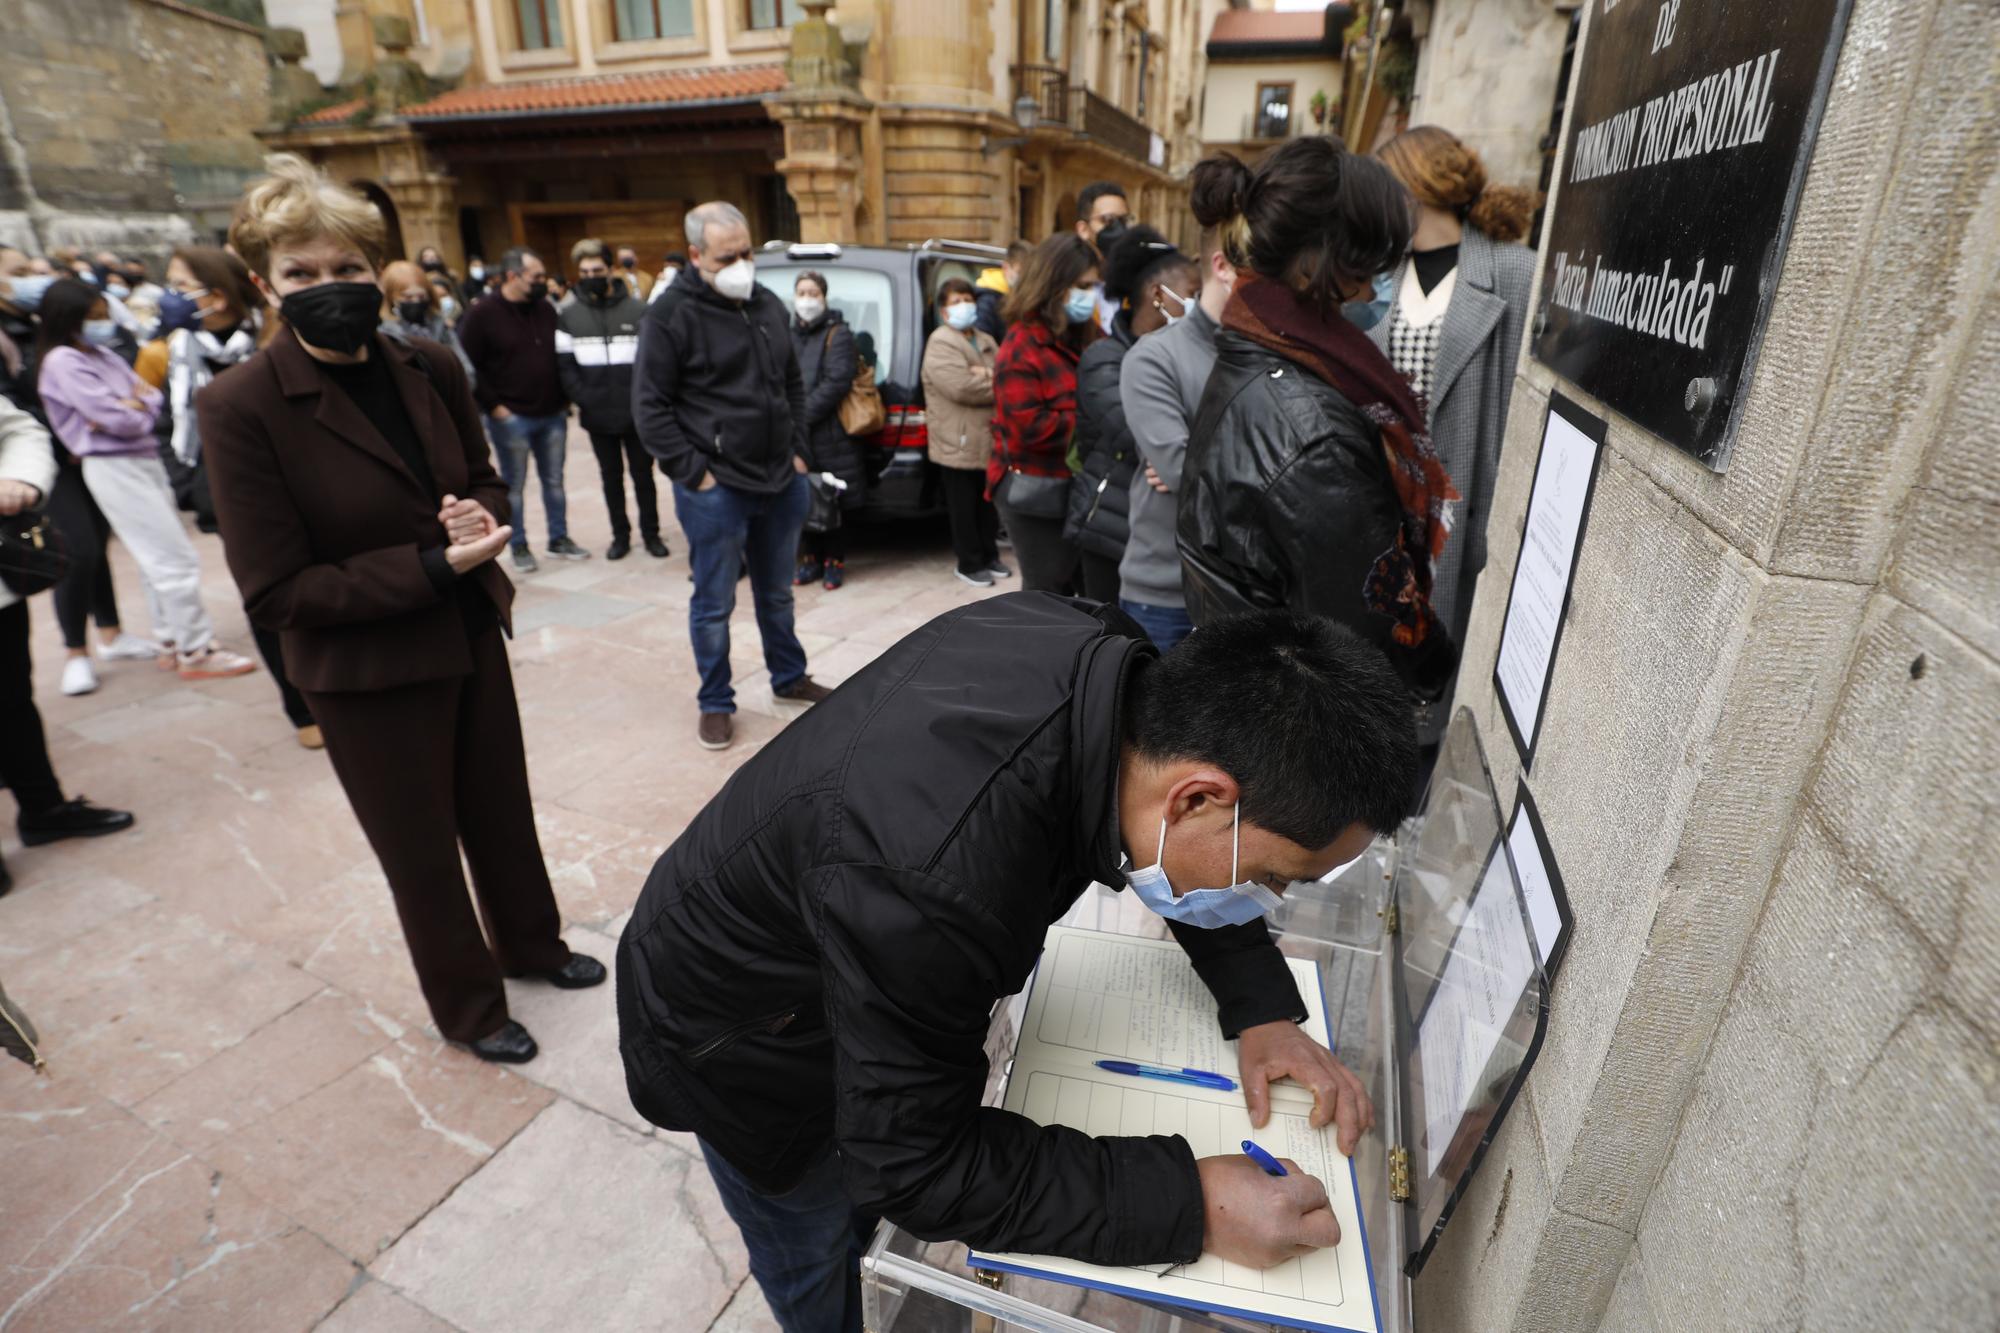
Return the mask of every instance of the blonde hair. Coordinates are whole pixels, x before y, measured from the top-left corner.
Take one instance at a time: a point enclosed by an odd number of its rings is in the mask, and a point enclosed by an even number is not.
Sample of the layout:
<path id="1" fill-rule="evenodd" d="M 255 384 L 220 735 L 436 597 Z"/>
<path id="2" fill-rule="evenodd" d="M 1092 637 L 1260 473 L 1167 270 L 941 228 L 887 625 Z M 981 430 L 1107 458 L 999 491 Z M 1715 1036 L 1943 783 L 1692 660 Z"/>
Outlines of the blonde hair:
<path id="1" fill-rule="evenodd" d="M 390 263 L 381 270 L 379 280 L 383 293 L 383 310 L 386 317 L 397 316 L 398 293 L 407 287 L 418 287 L 422 289 L 425 299 L 434 314 L 438 311 L 438 299 L 424 272 L 419 265 L 407 260 L 398 260 Z"/>
<path id="2" fill-rule="evenodd" d="M 1499 241 L 1519 241 L 1527 236 L 1539 198 L 1535 191 L 1489 184 L 1480 155 L 1448 131 L 1436 126 L 1418 126 L 1392 138 L 1376 154 L 1419 203 L 1449 211 L 1485 235 Z"/>
<path id="3" fill-rule="evenodd" d="M 250 183 L 236 206 L 229 231 L 229 244 L 252 271 L 269 279 L 271 256 L 276 249 L 330 236 L 355 248 L 379 270 L 389 249 L 386 225 L 377 207 L 354 191 L 333 181 L 323 170 L 295 154 L 281 153 L 266 158 L 267 175 Z"/>

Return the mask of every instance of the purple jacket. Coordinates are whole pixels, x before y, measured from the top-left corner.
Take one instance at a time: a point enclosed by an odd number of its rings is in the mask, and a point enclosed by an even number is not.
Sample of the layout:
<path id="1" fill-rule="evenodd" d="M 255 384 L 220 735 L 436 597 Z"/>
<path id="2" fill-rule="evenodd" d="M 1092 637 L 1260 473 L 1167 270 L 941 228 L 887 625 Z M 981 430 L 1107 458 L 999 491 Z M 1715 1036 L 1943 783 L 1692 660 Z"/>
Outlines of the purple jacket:
<path id="1" fill-rule="evenodd" d="M 152 431 L 162 403 L 162 394 L 144 383 L 120 357 L 107 349 L 60 347 L 48 352 L 40 369 L 38 387 L 49 422 L 63 445 L 75 456 L 154 455 L 158 448 Z M 143 406 L 136 410 L 121 399 L 135 399 Z"/>

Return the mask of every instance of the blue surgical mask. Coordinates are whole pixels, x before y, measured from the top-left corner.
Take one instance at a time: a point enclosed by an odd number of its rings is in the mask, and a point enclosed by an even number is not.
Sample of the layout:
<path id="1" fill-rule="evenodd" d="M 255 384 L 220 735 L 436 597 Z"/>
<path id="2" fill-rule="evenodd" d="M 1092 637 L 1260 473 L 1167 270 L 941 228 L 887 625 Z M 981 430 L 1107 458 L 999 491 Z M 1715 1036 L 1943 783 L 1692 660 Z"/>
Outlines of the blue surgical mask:
<path id="1" fill-rule="evenodd" d="M 1094 288 L 1073 287 L 1068 294 L 1065 304 L 1065 312 L 1071 323 L 1082 323 L 1091 319 L 1096 311 L 1097 295 Z"/>
<path id="2" fill-rule="evenodd" d="M 53 276 L 45 275 L 27 274 L 8 279 L 11 294 L 6 298 L 14 305 L 25 312 L 32 312 L 38 309 L 47 292 L 56 280 Z"/>
<path id="3" fill-rule="evenodd" d="M 1394 286 L 1394 274 L 1385 272 L 1374 276 L 1372 299 L 1347 303 L 1342 308 L 1343 315 L 1351 322 L 1364 331 L 1371 329 L 1386 315 L 1391 305 Z"/>
<path id="4" fill-rule="evenodd" d="M 206 292 L 193 294 L 172 290 L 162 293 L 158 308 L 158 323 L 154 335 L 163 337 L 181 329 L 192 329 L 201 322 L 203 314 L 196 296 Z"/>
<path id="5" fill-rule="evenodd" d="M 116 342 L 118 327 L 114 321 L 108 318 L 100 320 L 85 320 L 82 327 L 82 334 L 85 340 L 95 346 L 106 347 Z"/>
<path id="6" fill-rule="evenodd" d="M 1162 863 L 1168 822 L 1163 814 L 1155 862 L 1150 867 L 1123 870 L 1126 881 L 1146 907 L 1162 918 L 1208 929 L 1245 924 L 1273 912 L 1283 901 L 1266 887 L 1253 882 L 1237 883 L 1227 888 L 1198 888 L 1176 895 Z M 1233 815 L 1231 879 L 1238 873 L 1240 854 L 1240 802 Z"/>
<path id="7" fill-rule="evenodd" d="M 961 302 L 945 307 L 944 314 L 945 321 L 952 329 L 962 332 L 969 330 L 974 326 L 977 316 L 977 306 L 971 302 Z"/>

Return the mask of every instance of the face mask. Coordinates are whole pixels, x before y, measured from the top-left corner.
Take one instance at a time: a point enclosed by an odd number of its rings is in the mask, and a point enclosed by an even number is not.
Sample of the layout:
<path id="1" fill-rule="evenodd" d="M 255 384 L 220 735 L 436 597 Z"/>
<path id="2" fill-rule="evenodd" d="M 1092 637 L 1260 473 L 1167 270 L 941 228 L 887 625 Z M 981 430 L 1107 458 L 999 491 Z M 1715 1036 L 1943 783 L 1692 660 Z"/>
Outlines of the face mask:
<path id="1" fill-rule="evenodd" d="M 1176 895 L 1162 863 L 1168 822 L 1163 815 L 1155 863 L 1143 869 L 1128 869 L 1123 872 L 1126 881 L 1147 908 L 1163 918 L 1207 929 L 1244 924 L 1274 911 L 1283 900 L 1258 883 L 1239 883 L 1227 888 L 1199 888 Z M 1240 802 L 1233 816 L 1232 880 L 1237 872 L 1240 848 Z"/>
<path id="2" fill-rule="evenodd" d="M 629 271 L 636 269 L 636 259 L 632 257 L 624 257 L 619 260 L 620 267 Z"/>
<path id="3" fill-rule="evenodd" d="M 1159 309 L 1169 326 L 1185 318 L 1188 311 L 1194 303 L 1192 299 L 1182 297 L 1172 289 L 1163 285 L 1159 289 L 1161 295 L 1168 298 L 1180 307 L 1179 313 L 1169 310 L 1166 305 L 1155 301 L 1155 307 Z"/>
<path id="4" fill-rule="evenodd" d="M 460 305 L 454 297 L 444 296 L 441 300 L 441 312 L 448 320 L 456 317 Z"/>
<path id="5" fill-rule="evenodd" d="M 89 285 L 95 287 L 102 287 L 103 281 L 99 274 L 93 271 L 87 271 L 73 275 Z"/>
<path id="6" fill-rule="evenodd" d="M 478 264 L 474 264 L 469 267 L 468 273 L 470 278 L 475 281 L 483 280 L 485 273 L 484 267 Z"/>
<path id="7" fill-rule="evenodd" d="M 427 302 L 419 300 L 400 301 L 396 307 L 399 318 L 403 323 L 414 326 L 423 326 L 429 321 L 430 307 Z"/>
<path id="8" fill-rule="evenodd" d="M 86 341 L 98 347 L 107 347 L 115 342 L 118 330 L 115 322 L 109 319 L 101 320 L 86 320 L 82 327 L 82 334 Z"/>
<path id="9" fill-rule="evenodd" d="M 1342 314 L 1352 323 L 1364 331 L 1371 329 L 1387 314 L 1390 306 L 1394 283 L 1393 275 L 1388 273 L 1375 275 L 1371 299 L 1346 303 L 1342 308 Z"/>
<path id="10" fill-rule="evenodd" d="M 158 325 L 155 336 L 163 336 L 179 330 L 192 328 L 201 321 L 202 313 L 196 294 L 169 290 L 160 297 L 158 312 Z"/>
<path id="11" fill-rule="evenodd" d="M 531 282 L 527 292 L 527 301 L 532 302 L 544 300 L 548 294 L 548 282 L 544 279 Z"/>
<path id="12" fill-rule="evenodd" d="M 282 299 L 280 313 L 302 339 L 311 346 L 342 354 L 351 354 L 366 343 L 380 322 L 380 289 L 370 282 L 339 281 L 324 283 L 292 292 Z"/>
<path id="13" fill-rule="evenodd" d="M 107 294 L 122 301 L 130 295 L 130 289 L 124 283 L 114 281 L 106 287 Z"/>
<path id="14" fill-rule="evenodd" d="M 8 279 L 12 293 L 7 298 L 22 311 L 32 312 L 38 309 L 46 293 L 56 280 L 53 276 L 28 274 Z"/>
<path id="15" fill-rule="evenodd" d="M 749 298 L 754 288 L 754 264 L 749 258 L 741 258 L 712 275 L 711 282 L 717 292 L 730 300 L 743 301 Z"/>
<path id="16" fill-rule="evenodd" d="M 959 302 L 945 308 L 944 315 L 946 323 L 955 330 L 963 332 L 972 328 L 976 322 L 977 308 L 973 302 Z"/>
<path id="17" fill-rule="evenodd" d="M 427 272 L 441 272 L 444 268 L 443 264 L 440 260 L 432 259 L 421 262 L 421 268 Z"/>
<path id="18" fill-rule="evenodd" d="M 800 296 L 796 298 L 794 304 L 798 318 L 802 323 L 809 324 L 815 321 L 825 312 L 826 304 L 822 298 Z"/>
<path id="19" fill-rule="evenodd" d="M 1095 288 L 1072 287 L 1065 302 L 1065 314 L 1072 323 L 1082 323 L 1091 319 L 1095 311 L 1097 298 Z"/>
<path id="20" fill-rule="evenodd" d="M 579 278 L 576 286 L 584 296 L 593 300 L 602 300 L 610 291 L 610 280 L 608 276 L 599 275 Z"/>

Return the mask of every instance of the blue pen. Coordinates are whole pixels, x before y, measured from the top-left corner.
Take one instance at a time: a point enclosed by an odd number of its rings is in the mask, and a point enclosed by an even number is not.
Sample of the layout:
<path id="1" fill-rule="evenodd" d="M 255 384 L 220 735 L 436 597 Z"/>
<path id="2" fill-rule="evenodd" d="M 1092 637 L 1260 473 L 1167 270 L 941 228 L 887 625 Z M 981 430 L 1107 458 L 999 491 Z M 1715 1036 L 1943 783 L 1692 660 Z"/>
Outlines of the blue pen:
<path id="1" fill-rule="evenodd" d="M 1275 1177 L 1283 1177 L 1288 1175 L 1286 1168 L 1274 1157 L 1252 1141 L 1246 1140 L 1241 1143 L 1241 1151 L 1246 1155 L 1268 1175 Z"/>
<path id="2" fill-rule="evenodd" d="M 1165 1067 L 1119 1060 L 1096 1060 L 1096 1067 L 1121 1075 L 1159 1079 L 1223 1091 L 1233 1091 L 1238 1087 L 1235 1081 L 1223 1075 L 1194 1069 Z"/>

